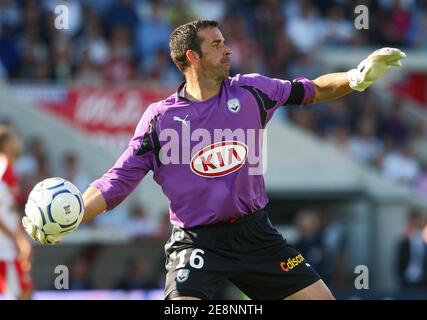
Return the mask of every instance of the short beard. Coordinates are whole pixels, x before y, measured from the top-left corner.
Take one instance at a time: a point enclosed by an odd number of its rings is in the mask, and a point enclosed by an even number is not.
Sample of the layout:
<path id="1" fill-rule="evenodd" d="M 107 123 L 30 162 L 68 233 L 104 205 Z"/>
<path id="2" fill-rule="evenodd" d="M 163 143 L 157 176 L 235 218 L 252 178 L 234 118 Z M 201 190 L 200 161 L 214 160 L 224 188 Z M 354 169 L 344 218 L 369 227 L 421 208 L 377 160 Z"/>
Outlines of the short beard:
<path id="1" fill-rule="evenodd" d="M 216 82 L 221 82 L 228 78 L 228 77 L 230 74 L 230 69 L 225 67 L 221 65 L 221 66 L 214 68 L 209 69 L 204 72 L 207 77 L 215 81 Z"/>
<path id="2" fill-rule="evenodd" d="M 218 66 L 214 66 L 210 65 L 208 66 L 202 65 L 203 69 L 203 72 L 206 77 L 215 81 L 219 83 L 227 79 L 230 73 L 230 68 L 225 67 L 222 64 Z"/>

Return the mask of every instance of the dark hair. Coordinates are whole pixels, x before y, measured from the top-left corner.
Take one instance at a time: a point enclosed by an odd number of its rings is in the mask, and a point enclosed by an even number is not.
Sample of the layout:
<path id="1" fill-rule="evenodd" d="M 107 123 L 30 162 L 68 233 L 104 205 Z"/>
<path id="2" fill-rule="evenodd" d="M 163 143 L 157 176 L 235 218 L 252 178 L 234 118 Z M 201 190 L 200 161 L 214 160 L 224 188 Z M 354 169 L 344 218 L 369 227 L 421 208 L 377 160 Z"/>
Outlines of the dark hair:
<path id="1" fill-rule="evenodd" d="M 189 65 L 186 56 L 186 50 L 193 50 L 201 55 L 202 54 L 200 46 L 202 39 L 197 35 L 198 31 L 205 29 L 209 27 L 218 27 L 218 22 L 213 20 L 196 20 L 180 26 L 175 29 L 171 34 L 169 43 L 170 51 L 170 55 L 173 61 L 180 71 L 184 72 Z"/>

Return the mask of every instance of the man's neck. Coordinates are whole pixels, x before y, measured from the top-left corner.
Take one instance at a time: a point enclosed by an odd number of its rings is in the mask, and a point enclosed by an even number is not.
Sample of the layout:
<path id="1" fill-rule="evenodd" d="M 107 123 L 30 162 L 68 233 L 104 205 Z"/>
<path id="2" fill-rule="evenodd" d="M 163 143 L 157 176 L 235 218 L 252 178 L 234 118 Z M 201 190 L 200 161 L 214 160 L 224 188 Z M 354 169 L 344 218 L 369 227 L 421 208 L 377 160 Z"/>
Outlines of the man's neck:
<path id="1" fill-rule="evenodd" d="M 198 75 L 192 75 L 188 74 L 186 78 L 185 97 L 191 101 L 203 101 L 208 99 L 216 95 L 220 92 L 222 81 L 218 82 Z"/>

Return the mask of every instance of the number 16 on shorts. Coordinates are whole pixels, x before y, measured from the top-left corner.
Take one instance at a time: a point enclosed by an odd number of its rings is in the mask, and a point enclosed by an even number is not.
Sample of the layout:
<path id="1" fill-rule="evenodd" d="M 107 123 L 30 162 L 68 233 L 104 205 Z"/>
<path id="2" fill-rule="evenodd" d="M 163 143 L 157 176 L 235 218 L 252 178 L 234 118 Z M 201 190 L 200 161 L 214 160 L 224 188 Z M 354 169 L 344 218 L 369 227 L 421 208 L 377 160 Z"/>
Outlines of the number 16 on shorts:
<path id="1" fill-rule="evenodd" d="M 189 262 L 189 266 L 195 269 L 202 269 L 204 265 L 204 260 L 203 256 L 205 252 L 201 249 L 193 249 L 190 255 Z M 187 250 L 189 249 L 184 249 L 178 253 L 177 257 L 179 260 L 178 264 L 175 269 L 178 269 L 186 267 L 186 258 Z"/>
<path id="2" fill-rule="evenodd" d="M 175 269 L 179 269 L 177 273 L 176 280 L 177 282 L 181 283 L 185 282 L 188 278 L 190 273 L 190 269 L 185 268 L 186 266 L 186 257 L 188 248 L 180 251 L 177 256 L 178 260 L 178 264 Z M 205 262 L 203 256 L 205 251 L 201 249 L 195 249 L 191 251 L 189 259 L 189 266 L 195 269 L 199 269 L 203 268 Z"/>

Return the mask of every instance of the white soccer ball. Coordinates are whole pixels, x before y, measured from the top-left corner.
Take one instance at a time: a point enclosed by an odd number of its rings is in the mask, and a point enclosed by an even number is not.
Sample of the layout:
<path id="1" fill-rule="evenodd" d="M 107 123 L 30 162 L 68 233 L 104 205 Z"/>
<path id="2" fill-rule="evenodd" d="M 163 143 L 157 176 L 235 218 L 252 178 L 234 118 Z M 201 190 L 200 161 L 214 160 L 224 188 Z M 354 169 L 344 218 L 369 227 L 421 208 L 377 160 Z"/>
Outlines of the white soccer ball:
<path id="1" fill-rule="evenodd" d="M 77 229 L 83 218 L 84 212 L 82 194 L 71 182 L 61 178 L 49 178 L 40 182 L 34 187 L 29 195 L 25 210 L 26 216 L 39 228 L 47 235 L 64 235 Z"/>

